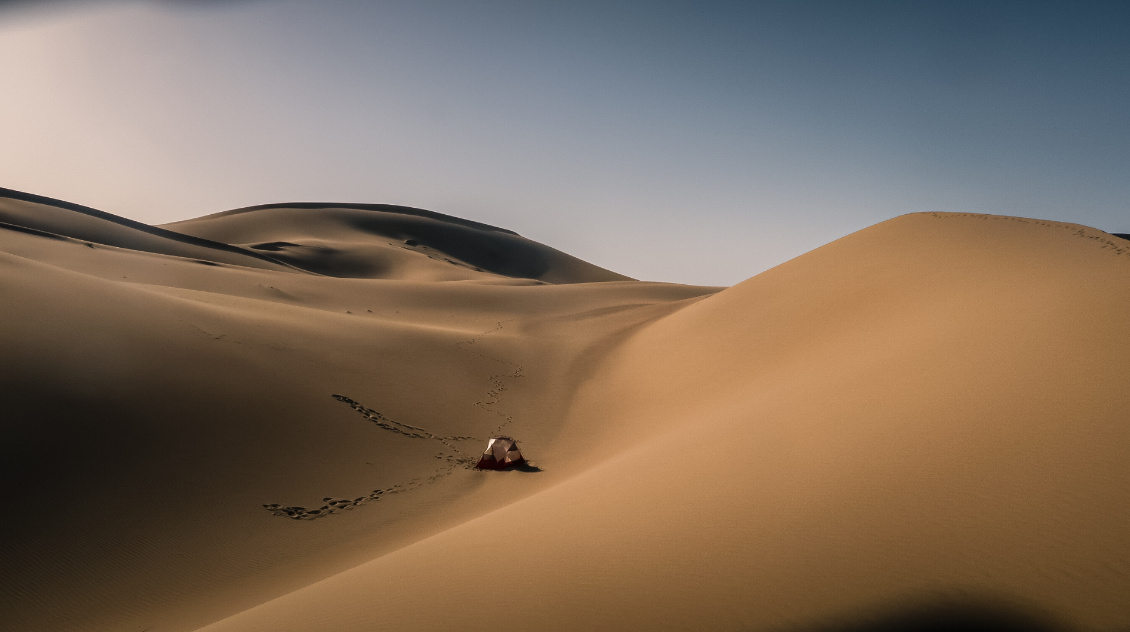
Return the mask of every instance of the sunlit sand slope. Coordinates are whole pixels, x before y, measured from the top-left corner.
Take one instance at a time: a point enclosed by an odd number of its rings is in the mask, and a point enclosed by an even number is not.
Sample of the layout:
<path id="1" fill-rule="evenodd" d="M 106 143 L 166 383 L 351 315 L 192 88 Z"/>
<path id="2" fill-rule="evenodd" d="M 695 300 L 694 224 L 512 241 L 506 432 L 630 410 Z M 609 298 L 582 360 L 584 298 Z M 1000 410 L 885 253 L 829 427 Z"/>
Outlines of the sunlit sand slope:
<path id="1" fill-rule="evenodd" d="M 911 603 L 942 599 L 985 601 L 1042 613 L 1066 625 L 1106 630 L 1130 625 L 1130 398 L 1125 384 L 1130 372 L 1130 242 L 1085 227 L 1024 219 L 952 214 L 918 214 L 898 218 L 844 238 L 638 329 L 576 391 L 559 441 L 599 433 L 600 445 L 584 453 L 586 468 L 550 487 L 342 573 L 203 628 L 209 632 L 332 629 L 492 630 L 512 625 L 541 630 L 612 629 L 802 629 L 850 621 Z"/>

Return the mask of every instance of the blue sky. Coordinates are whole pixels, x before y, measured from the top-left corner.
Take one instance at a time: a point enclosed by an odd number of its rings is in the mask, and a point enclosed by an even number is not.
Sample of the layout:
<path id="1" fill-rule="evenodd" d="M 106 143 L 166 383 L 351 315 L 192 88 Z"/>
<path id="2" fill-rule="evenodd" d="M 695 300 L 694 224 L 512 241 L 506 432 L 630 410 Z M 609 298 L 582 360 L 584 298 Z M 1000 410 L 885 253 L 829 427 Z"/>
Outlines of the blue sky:
<path id="1" fill-rule="evenodd" d="M 407 204 L 500 225 L 619 272 L 644 279 L 716 285 L 730 285 L 831 240 L 902 213 L 918 211 L 986 212 L 1079 222 L 1115 232 L 1130 230 L 1130 4 L 1074 2 L 766 2 L 310 1 L 16 2 L 0 0 L 0 139 L 0 185 L 66 199 L 155 224 L 252 204 L 289 201 L 351 201 Z"/>

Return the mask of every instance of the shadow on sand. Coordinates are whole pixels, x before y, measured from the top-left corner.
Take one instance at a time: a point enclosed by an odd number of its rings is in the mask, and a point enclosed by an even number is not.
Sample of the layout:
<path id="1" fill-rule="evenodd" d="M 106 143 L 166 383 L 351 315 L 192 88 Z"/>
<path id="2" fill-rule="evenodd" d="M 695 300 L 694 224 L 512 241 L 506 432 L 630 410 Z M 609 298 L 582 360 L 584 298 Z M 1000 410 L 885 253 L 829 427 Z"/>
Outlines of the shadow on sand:
<path id="1" fill-rule="evenodd" d="M 512 465 L 500 470 L 486 469 L 475 468 L 479 471 L 496 472 L 502 473 L 511 472 L 524 472 L 528 473 L 535 472 L 542 472 L 543 469 L 535 465 L 528 463 L 523 463 L 519 465 Z"/>
<path id="2" fill-rule="evenodd" d="M 969 601 L 926 603 L 898 606 L 879 611 L 871 616 L 802 629 L 796 632 L 952 632 L 962 631 L 973 632 L 1073 632 L 1070 628 L 1038 612 L 990 601 Z"/>

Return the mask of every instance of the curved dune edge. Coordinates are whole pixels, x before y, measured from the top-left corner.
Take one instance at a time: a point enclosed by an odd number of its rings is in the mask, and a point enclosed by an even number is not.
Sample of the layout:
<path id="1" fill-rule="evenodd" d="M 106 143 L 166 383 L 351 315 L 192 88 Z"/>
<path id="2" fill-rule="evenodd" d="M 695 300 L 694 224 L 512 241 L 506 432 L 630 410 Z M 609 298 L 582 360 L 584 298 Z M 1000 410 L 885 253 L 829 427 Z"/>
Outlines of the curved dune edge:
<path id="1" fill-rule="evenodd" d="M 149 225 L 85 206 L 0 187 L 0 222 L 13 227 L 33 230 L 62 237 L 132 250 L 203 260 L 209 262 L 270 269 L 294 269 L 284 263 L 258 252 Z"/>
<path id="2" fill-rule="evenodd" d="M 820 626 L 925 599 L 996 600 L 1071 626 L 1105 630 L 1130 623 L 1130 552 L 1123 533 L 1130 515 L 1130 428 L 1124 380 L 1130 373 L 1130 344 L 1123 332 L 1130 306 L 1130 247 L 1095 229 L 1051 222 L 974 215 L 922 214 L 898 218 L 840 240 L 653 323 L 624 344 L 580 392 L 566 422 L 582 432 L 595 423 L 611 428 L 590 470 L 547 490 L 323 581 L 207 627 L 208 632 L 243 630 L 493 629 L 491 611 L 504 606 L 508 619 L 538 629 L 688 629 L 708 622 L 714 630 Z"/>
<path id="3" fill-rule="evenodd" d="M 271 257 L 308 271 L 338 277 L 439 281 L 456 280 L 481 280 L 486 274 L 555 284 L 624 281 L 632 279 L 587 262 L 504 229 L 419 209 L 388 205 L 293 203 L 248 207 L 166 225 L 170 229 L 196 237 L 233 244 L 249 250 L 269 253 Z"/>

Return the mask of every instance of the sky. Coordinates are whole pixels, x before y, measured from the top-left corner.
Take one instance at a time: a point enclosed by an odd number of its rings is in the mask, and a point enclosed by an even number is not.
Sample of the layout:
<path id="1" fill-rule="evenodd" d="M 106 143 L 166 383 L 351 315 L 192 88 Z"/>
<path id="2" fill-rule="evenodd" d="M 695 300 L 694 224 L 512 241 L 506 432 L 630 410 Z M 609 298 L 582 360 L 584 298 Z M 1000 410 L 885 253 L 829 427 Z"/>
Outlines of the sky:
<path id="1" fill-rule="evenodd" d="M 501 226 L 604 267 L 644 280 L 728 286 L 849 233 L 904 213 L 926 211 L 980 212 L 1076 222 L 1115 232 L 1130 230 L 1130 2 L 723 1 L 357 0 L 98 0 L 41 2 L 0 0 L 0 186 L 76 202 L 155 225 L 254 204 L 297 201 L 392 203 L 413 206 Z"/>

